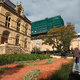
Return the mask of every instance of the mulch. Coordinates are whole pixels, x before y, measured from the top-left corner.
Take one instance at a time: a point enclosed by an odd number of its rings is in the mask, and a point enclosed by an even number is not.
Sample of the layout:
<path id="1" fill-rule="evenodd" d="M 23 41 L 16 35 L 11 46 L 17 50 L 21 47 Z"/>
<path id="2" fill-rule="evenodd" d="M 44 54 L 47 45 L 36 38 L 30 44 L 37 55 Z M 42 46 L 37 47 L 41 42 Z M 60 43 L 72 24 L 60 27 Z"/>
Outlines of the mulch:
<path id="1" fill-rule="evenodd" d="M 28 72 L 34 69 L 40 69 L 41 73 L 38 77 L 39 78 L 34 79 L 37 80 L 46 79 L 51 76 L 52 73 L 60 68 L 62 64 L 65 64 L 69 62 L 70 60 L 71 59 L 66 59 L 56 58 L 58 59 L 54 59 L 52 60 L 56 61 L 51 64 L 35 65 L 28 66 L 22 67 L 14 67 L 18 64 L 12 64 L 0 66 L 1 67 L 10 67 L 11 69 L 7 71 L 3 72 L 5 73 L 0 73 L 0 80 L 22 80 L 23 78 L 26 74 Z M 40 62 L 45 62 L 49 59 L 43 59 L 45 60 L 41 60 Z"/>

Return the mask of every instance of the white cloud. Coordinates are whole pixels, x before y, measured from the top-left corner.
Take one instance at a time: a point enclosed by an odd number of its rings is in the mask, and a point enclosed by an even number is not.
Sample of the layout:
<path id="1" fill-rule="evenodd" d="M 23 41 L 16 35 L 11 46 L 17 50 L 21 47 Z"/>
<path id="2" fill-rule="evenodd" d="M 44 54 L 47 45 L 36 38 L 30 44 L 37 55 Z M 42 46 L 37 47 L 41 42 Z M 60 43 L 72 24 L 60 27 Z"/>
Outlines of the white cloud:
<path id="1" fill-rule="evenodd" d="M 29 20 L 34 21 L 35 21 L 46 18 L 47 17 L 53 17 L 58 15 L 62 15 L 61 16 L 63 19 L 65 23 L 65 26 L 67 22 L 72 22 L 70 23 L 75 24 L 75 28 L 76 32 L 80 33 L 79 24 L 80 26 L 80 9 L 79 4 L 80 6 L 80 0 L 21 0 L 22 1 L 22 5 L 24 9 L 25 13 L 25 14 Z M 20 0 L 12 0 L 10 0 L 16 4 L 17 2 L 20 3 Z"/>

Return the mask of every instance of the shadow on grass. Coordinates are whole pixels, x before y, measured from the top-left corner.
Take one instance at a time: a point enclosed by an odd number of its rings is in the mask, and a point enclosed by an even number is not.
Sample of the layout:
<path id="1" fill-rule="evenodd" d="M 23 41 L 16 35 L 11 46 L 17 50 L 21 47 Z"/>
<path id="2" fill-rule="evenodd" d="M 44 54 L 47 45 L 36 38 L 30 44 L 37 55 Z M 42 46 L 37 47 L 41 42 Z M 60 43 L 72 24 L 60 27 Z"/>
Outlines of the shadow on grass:
<path id="1" fill-rule="evenodd" d="M 62 67 L 58 70 L 53 73 L 52 76 L 48 77 L 50 78 L 44 79 L 43 78 L 38 80 L 69 80 L 69 74 L 70 74 L 72 70 L 73 61 L 73 59 L 70 63 L 62 65 Z"/>
<path id="2" fill-rule="evenodd" d="M 9 76 L 18 72 L 22 67 L 14 67 L 10 69 L 10 70 L 0 73 L 0 80 L 6 76 L 9 75 Z"/>

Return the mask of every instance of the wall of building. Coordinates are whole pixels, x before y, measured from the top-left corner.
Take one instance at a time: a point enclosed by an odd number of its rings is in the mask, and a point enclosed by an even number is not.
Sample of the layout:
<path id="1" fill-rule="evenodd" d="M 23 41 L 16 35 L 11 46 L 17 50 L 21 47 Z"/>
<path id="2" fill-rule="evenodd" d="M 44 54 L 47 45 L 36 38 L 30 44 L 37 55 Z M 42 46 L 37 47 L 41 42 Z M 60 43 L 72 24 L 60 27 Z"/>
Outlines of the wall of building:
<path id="1" fill-rule="evenodd" d="M 32 51 L 34 47 L 40 48 L 40 51 L 46 51 L 48 48 L 50 51 L 54 51 L 53 50 L 52 46 L 48 45 L 42 44 L 43 41 L 40 39 L 36 39 L 38 40 L 31 40 L 31 51 Z M 56 50 L 56 48 L 53 49 Z"/>
<path id="2" fill-rule="evenodd" d="M 75 38 L 77 39 L 73 39 L 71 42 L 70 50 L 72 48 L 73 49 L 77 48 L 75 47 L 79 48 L 80 51 L 80 38 Z"/>
<path id="3" fill-rule="evenodd" d="M 14 12 L 15 10 L 10 8 L 9 6 L 5 7 L 6 6 L 0 6 L 0 45 L 1 43 L 1 39 L 4 31 L 8 31 L 9 33 L 8 40 L 8 44 L 16 45 L 15 44 L 16 35 L 19 35 L 19 41 L 20 47 L 26 48 L 24 47 L 25 43 L 25 39 L 27 39 L 27 44 L 25 45 L 27 45 L 26 49 L 29 53 L 30 52 L 30 48 L 31 34 L 31 24 L 28 22 L 26 22 L 28 21 L 23 18 L 20 17 L 22 16 L 17 15 L 16 11 L 14 14 Z M 6 17 L 6 13 L 9 13 L 11 18 L 10 25 L 10 26 L 8 29 L 5 25 Z M 20 31 L 18 32 L 16 31 L 17 25 L 17 20 L 19 19 L 21 23 L 20 26 Z M 25 26 L 27 23 L 27 34 L 25 34 Z M 6 5 L 4 3 L 1 4 Z M 9 7 L 9 8 L 8 9 L 8 7 Z M 26 17 L 26 19 L 27 19 L 27 18 Z"/>
<path id="4" fill-rule="evenodd" d="M 48 49 L 51 51 L 53 51 L 52 46 L 46 45 L 42 45 L 42 42 L 44 42 L 40 39 L 36 39 L 38 40 L 31 40 L 31 52 L 35 46 L 36 47 L 40 48 L 40 51 L 46 51 Z M 73 49 L 77 48 L 75 47 L 79 48 L 80 51 L 80 38 L 75 38 L 77 39 L 74 39 L 71 41 L 70 50 Z M 56 48 L 53 49 L 56 50 Z"/>

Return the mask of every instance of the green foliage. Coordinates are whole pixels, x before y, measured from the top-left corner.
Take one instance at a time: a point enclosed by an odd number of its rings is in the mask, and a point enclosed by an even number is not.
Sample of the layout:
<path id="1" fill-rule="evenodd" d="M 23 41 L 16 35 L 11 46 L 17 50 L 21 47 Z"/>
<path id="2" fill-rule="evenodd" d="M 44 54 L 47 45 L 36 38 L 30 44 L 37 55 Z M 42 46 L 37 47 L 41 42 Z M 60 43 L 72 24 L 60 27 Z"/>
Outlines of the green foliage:
<path id="1" fill-rule="evenodd" d="M 54 61 L 52 59 L 51 57 L 50 60 L 49 58 L 47 62 L 34 63 L 31 63 L 29 64 L 25 62 L 24 64 L 24 61 L 20 61 L 19 63 L 20 64 L 15 67 L 19 67 L 28 66 L 35 65 L 39 65 L 48 64 L 52 64 Z M 38 59 L 33 62 L 35 62 L 41 60 L 39 59 Z M 17 63 L 18 63 L 18 62 L 17 61 Z M 22 62 L 22 63 L 21 64 L 21 62 Z"/>
<path id="2" fill-rule="evenodd" d="M 70 44 L 71 40 L 75 37 L 76 37 L 75 33 L 76 34 L 74 27 L 75 28 L 73 24 L 69 23 L 67 23 L 67 26 L 63 26 L 59 28 L 55 27 L 49 31 L 48 31 L 46 39 L 44 36 L 44 42 L 42 43 L 48 45 L 46 44 L 51 45 L 52 45 L 53 51 L 55 47 L 56 49 L 57 47 L 58 53 L 59 51 L 60 53 L 62 46 L 64 50 L 68 51 Z M 42 35 L 41 37 L 43 38 Z"/>
<path id="3" fill-rule="evenodd" d="M 53 73 L 51 77 L 46 80 L 69 80 L 69 75 L 72 70 L 73 61 L 73 59 L 70 63 L 62 65 L 62 67 L 58 70 Z M 41 80 L 43 80 L 42 78 Z"/>
<path id="4" fill-rule="evenodd" d="M 32 51 L 33 52 L 36 54 L 40 53 L 40 48 L 34 47 Z"/>
<path id="5" fill-rule="evenodd" d="M 41 59 L 39 60 L 50 58 L 50 55 L 44 54 L 2 54 L 4 55 L 0 55 L 0 65 L 8 64 L 18 61 L 27 61 L 32 60 Z"/>
<path id="6" fill-rule="evenodd" d="M 70 44 L 71 40 L 71 37 L 66 31 L 61 38 L 60 41 L 62 42 L 63 50 L 64 51 L 68 51 L 69 49 Z"/>
<path id="7" fill-rule="evenodd" d="M 36 59 L 37 62 L 41 61 L 39 60 L 41 59 Z"/>
<path id="8" fill-rule="evenodd" d="M 22 79 L 25 80 L 35 80 L 35 78 L 39 76 L 41 73 L 39 69 L 35 69 L 33 70 L 32 70 L 26 74 L 26 76 Z"/>
<path id="9" fill-rule="evenodd" d="M 4 68 L 0 68 L 0 73 L 4 72 L 12 68 L 5 67 Z"/>
<path id="10" fill-rule="evenodd" d="M 60 53 L 62 51 L 61 46 L 62 48 L 62 44 L 58 44 L 56 48 L 57 48 L 57 52 Z"/>
<path id="11" fill-rule="evenodd" d="M 18 64 L 20 65 L 16 65 L 16 67 L 24 67 L 24 64 Z"/>
<path id="12" fill-rule="evenodd" d="M 47 48 L 46 51 L 47 52 L 51 51 Z"/>

